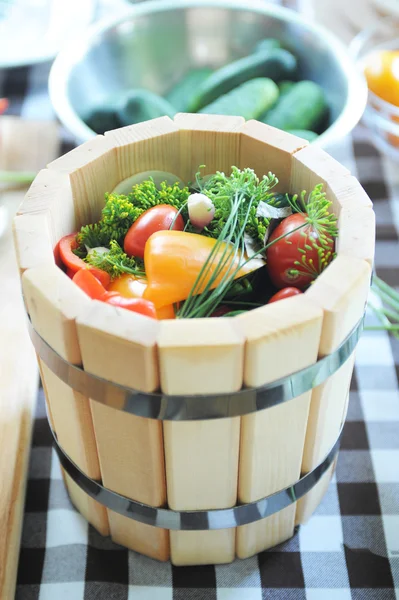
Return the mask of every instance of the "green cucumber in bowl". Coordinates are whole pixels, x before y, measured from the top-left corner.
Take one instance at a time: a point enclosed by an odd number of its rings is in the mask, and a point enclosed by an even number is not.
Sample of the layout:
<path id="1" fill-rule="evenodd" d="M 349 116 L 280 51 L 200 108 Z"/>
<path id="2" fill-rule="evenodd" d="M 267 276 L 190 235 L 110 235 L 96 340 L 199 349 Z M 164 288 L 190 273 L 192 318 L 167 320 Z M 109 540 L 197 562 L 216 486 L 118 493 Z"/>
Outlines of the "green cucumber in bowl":
<path id="1" fill-rule="evenodd" d="M 200 110 L 200 113 L 241 116 L 247 120 L 252 119 L 256 119 L 272 106 L 277 101 L 279 94 L 277 85 L 270 78 L 255 78 L 240 85 L 226 94 L 222 95 L 213 102 Z"/>
<path id="2" fill-rule="evenodd" d="M 311 142 L 318 138 L 318 134 L 313 131 L 309 130 L 299 130 L 293 129 L 295 130 L 287 130 L 287 132 L 291 134 Z"/>
<path id="3" fill-rule="evenodd" d="M 165 98 L 176 110 L 176 112 L 185 112 L 198 88 L 213 72 L 213 68 L 205 67 L 204 68 L 196 69 L 190 71 L 184 75 L 180 81 L 166 94 Z"/>
<path id="4" fill-rule="evenodd" d="M 328 113 L 328 108 L 324 90 L 317 84 L 312 81 L 305 80 L 295 84 L 291 89 L 286 92 L 272 109 L 264 115 L 261 120 L 265 123 L 280 129 L 287 130 L 316 130 Z"/>
<path id="5" fill-rule="evenodd" d="M 220 96 L 229 92 L 233 89 L 251 79 L 262 77 L 269 78 L 276 82 L 294 77 L 297 69 L 297 60 L 291 53 L 282 49 L 276 48 L 269 50 L 261 51 L 233 62 L 221 68 L 216 71 L 200 85 L 195 96 L 188 107 L 188 112 L 196 112 L 213 102 Z"/>
<path id="6" fill-rule="evenodd" d="M 295 82 L 287 80 L 286 80 L 279 82 L 278 86 L 279 88 L 280 95 L 279 97 L 280 99 L 285 95 L 295 86 Z"/>
<path id="7" fill-rule="evenodd" d="M 124 126 L 141 122 L 164 116 L 168 116 L 173 118 L 176 113 L 175 108 L 164 98 L 150 91 L 142 89 L 128 91 L 118 111 L 118 117 L 120 121 Z"/>

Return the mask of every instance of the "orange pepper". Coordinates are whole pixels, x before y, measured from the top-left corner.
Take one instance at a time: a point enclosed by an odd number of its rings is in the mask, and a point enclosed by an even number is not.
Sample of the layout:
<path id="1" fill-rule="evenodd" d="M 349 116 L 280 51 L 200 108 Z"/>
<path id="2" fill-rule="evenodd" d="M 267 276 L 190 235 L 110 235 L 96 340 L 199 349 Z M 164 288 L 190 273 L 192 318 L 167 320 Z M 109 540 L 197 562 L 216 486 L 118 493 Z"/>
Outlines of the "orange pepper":
<path id="1" fill-rule="evenodd" d="M 147 285 L 147 280 L 143 277 L 137 277 L 131 274 L 124 274 L 112 281 L 107 291 L 118 293 L 125 298 L 142 298 Z M 172 304 L 156 309 L 156 311 L 158 320 L 173 319 L 175 318 L 175 312 Z"/>
<path id="2" fill-rule="evenodd" d="M 148 284 L 144 292 L 144 298 L 152 301 L 157 308 L 176 303 L 186 299 L 194 285 L 199 274 L 215 245 L 217 240 L 202 235 L 184 232 L 167 230 L 154 233 L 146 242 L 144 258 L 146 273 Z M 195 293 L 202 293 L 214 270 L 222 260 L 224 264 L 210 288 L 215 288 L 232 265 L 231 273 L 235 272 L 241 258 L 241 253 L 237 253 L 236 258 L 227 254 L 223 257 L 223 252 L 227 249 L 227 244 L 221 243 L 213 258 L 212 267 L 207 273 Z M 255 258 L 244 265 L 235 275 L 235 279 L 245 275 L 265 264 L 262 260 Z M 230 250 L 233 252 L 233 245 Z"/>

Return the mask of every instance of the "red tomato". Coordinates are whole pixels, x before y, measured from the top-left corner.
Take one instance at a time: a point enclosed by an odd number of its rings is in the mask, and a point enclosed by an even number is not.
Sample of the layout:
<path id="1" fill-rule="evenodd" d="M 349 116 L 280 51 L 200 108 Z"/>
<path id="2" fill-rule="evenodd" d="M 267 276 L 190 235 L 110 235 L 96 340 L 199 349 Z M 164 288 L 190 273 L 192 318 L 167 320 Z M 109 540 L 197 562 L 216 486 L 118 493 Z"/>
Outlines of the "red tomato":
<path id="1" fill-rule="evenodd" d="M 67 269 L 67 275 L 69 271 L 75 273 L 81 269 L 90 270 L 92 274 L 96 277 L 105 288 L 107 288 L 111 280 L 110 275 L 104 271 L 90 266 L 80 258 L 73 253 L 73 250 L 77 248 L 78 244 L 76 240 L 76 233 L 73 233 L 62 238 L 58 243 L 54 251 L 55 258 L 56 262 L 58 253 L 62 262 Z"/>
<path id="2" fill-rule="evenodd" d="M 280 290 L 270 298 L 268 304 L 293 296 L 302 294 L 303 292 L 297 288 L 293 287 L 285 287 Z"/>
<path id="3" fill-rule="evenodd" d="M 140 298 L 126 298 L 121 295 L 114 292 L 107 292 L 105 296 L 103 296 L 103 300 L 109 304 L 119 307 L 156 319 L 157 315 L 155 307 L 153 303 L 147 300 Z"/>
<path id="4" fill-rule="evenodd" d="M 233 310 L 232 308 L 226 305 L 221 304 L 221 305 L 216 308 L 210 316 L 213 317 L 221 317 L 227 314 Z"/>
<path id="5" fill-rule="evenodd" d="M 73 277 L 73 282 L 77 284 L 90 298 L 99 300 L 102 299 L 106 291 L 104 287 L 97 278 L 93 275 L 91 271 L 87 269 L 82 269 L 77 271 Z"/>
<path id="6" fill-rule="evenodd" d="M 66 273 L 72 280 L 75 274 L 75 272 L 68 268 L 66 269 Z"/>
<path id="7" fill-rule="evenodd" d="M 147 280 L 144 278 L 139 278 L 131 274 L 124 274 L 117 278 L 109 285 L 108 290 L 111 292 L 116 292 L 122 296 L 126 298 L 141 298 L 147 285 Z"/>
<path id="8" fill-rule="evenodd" d="M 306 215 L 298 212 L 284 219 L 273 232 L 268 241 L 269 244 L 281 236 L 287 236 L 271 245 L 267 250 L 267 266 L 270 277 L 274 285 L 278 288 L 293 286 L 303 290 L 315 279 L 322 269 L 318 251 L 321 247 L 318 233 L 311 224 L 306 224 Z M 331 260 L 334 249 L 334 240 L 330 238 L 328 244 L 328 249 L 323 255 L 327 263 Z M 300 225 L 304 227 L 295 231 Z"/>
<path id="9" fill-rule="evenodd" d="M 163 204 L 151 208 L 144 212 L 133 224 L 127 232 L 124 242 L 124 251 L 129 256 L 134 256 L 144 258 L 144 250 L 146 242 L 153 233 L 163 230 L 169 230 L 176 217 L 172 230 L 183 231 L 184 227 L 184 221 L 180 213 L 177 217 L 178 210 L 172 206 Z"/>

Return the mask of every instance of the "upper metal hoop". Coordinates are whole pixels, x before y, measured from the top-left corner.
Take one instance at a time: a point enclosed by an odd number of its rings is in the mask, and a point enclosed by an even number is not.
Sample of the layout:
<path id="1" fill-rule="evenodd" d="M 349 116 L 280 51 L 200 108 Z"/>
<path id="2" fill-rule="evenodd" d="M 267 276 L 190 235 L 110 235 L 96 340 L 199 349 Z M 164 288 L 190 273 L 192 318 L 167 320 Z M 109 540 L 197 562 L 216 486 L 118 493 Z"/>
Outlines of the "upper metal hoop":
<path id="1" fill-rule="evenodd" d="M 173 396 L 160 393 L 146 393 L 116 384 L 89 373 L 79 366 L 74 365 L 62 358 L 38 333 L 28 319 L 30 337 L 38 355 L 53 373 L 71 388 L 85 396 L 116 409 L 139 416 L 151 419 L 181 421 L 227 418 L 245 415 L 266 409 L 290 400 L 322 384 L 342 366 L 355 349 L 363 327 L 364 316 L 335 351 L 310 366 L 278 380 L 257 388 L 245 388 L 235 393 L 208 395 Z"/>

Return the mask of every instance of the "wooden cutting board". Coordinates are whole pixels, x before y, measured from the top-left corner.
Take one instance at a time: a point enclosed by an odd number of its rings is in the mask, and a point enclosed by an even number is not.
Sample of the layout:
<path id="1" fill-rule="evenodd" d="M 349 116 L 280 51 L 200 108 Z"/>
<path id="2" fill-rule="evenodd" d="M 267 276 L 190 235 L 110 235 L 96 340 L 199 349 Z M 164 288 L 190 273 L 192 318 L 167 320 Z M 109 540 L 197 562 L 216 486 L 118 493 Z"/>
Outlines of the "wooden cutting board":
<path id="1" fill-rule="evenodd" d="M 25 193 L 25 189 L 12 189 L 3 187 L 0 197 L 0 207 L 3 215 L 8 212 L 8 220 L 4 233 L 0 239 L 0 514 L 0 600 L 10 600 L 14 598 L 24 507 L 24 502 L 32 426 L 37 393 L 38 377 L 35 353 L 29 339 L 21 294 L 19 277 L 12 240 L 10 221 Z M 36 172 L 58 155 L 58 127 L 53 123 L 22 121 L 14 117 L 0 117 L 0 170 L 27 170 Z"/>

